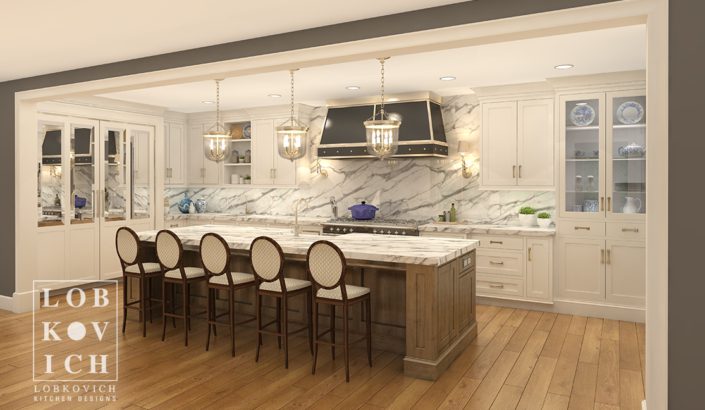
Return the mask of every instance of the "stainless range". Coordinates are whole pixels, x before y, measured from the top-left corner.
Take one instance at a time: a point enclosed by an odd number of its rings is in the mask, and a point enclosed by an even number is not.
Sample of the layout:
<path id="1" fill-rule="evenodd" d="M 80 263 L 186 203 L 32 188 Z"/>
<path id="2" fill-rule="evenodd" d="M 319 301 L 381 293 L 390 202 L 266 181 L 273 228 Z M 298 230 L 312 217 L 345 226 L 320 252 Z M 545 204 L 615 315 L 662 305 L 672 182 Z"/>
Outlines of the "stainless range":
<path id="1" fill-rule="evenodd" d="M 418 222 L 413 220 L 390 219 L 378 218 L 370 220 L 356 220 L 352 218 L 334 218 L 322 224 L 324 234 L 370 233 L 377 234 L 415 236 L 419 236 Z"/>

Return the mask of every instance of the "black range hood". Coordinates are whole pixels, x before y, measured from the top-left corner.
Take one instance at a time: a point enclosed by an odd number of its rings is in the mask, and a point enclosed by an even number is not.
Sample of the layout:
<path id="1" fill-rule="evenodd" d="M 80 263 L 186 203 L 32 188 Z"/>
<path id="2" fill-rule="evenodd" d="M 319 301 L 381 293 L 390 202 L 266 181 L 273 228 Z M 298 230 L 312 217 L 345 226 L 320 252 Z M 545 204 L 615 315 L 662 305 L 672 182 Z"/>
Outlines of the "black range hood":
<path id="1" fill-rule="evenodd" d="M 399 147 L 394 157 L 444 157 L 448 155 L 448 148 L 440 105 L 429 99 L 397 102 L 385 104 L 385 110 L 391 118 L 398 119 L 402 122 L 399 132 Z M 329 107 L 326 118 L 320 144 L 318 148 L 318 156 L 322 158 L 376 158 L 367 152 L 366 143 L 366 134 L 363 122 L 373 116 L 380 108 L 379 104 L 367 104 L 341 107 Z"/>

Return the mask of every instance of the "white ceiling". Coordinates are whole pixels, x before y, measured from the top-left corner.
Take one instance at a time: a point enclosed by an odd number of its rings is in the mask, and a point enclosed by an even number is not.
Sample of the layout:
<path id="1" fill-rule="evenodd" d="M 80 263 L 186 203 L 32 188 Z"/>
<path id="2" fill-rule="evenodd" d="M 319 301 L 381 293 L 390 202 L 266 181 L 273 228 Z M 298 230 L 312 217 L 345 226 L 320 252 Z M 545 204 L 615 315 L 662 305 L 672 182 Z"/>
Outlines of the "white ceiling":
<path id="1" fill-rule="evenodd" d="M 0 16 L 0 51 L 4 61 L 0 65 L 0 82 L 13 79 L 118 61 L 304 29 L 459 2 L 461 0 L 415 0 L 393 1 L 362 0 L 350 1 L 310 0 L 260 0 L 256 1 L 208 0 L 131 0 L 109 1 L 83 0 L 2 0 Z"/>
<path id="2" fill-rule="evenodd" d="M 513 84 L 541 81 L 547 78 L 645 69 L 646 33 L 644 25 L 601 30 L 416 54 L 394 57 L 386 63 L 386 89 L 389 94 L 419 91 L 432 91 L 442 95 L 468 94 L 472 87 Z M 379 64 L 375 59 L 302 69 L 296 73 L 296 101 L 316 106 L 325 104 L 327 100 L 363 97 L 377 94 L 379 90 Z M 288 104 L 289 82 L 287 71 L 225 79 L 221 85 L 221 103 L 223 110 L 283 104 Z M 201 103 L 215 98 L 215 84 L 211 81 L 198 82 L 105 94 L 104 97 L 165 107 L 171 110 L 188 113 L 215 110 L 214 106 Z M 556 70 L 553 66 L 564 63 L 575 64 L 571 70 Z M 458 77 L 453 81 L 440 81 L 439 77 L 447 75 Z M 349 91 L 344 88 L 349 85 L 361 86 L 359 91 Z M 283 95 L 277 99 L 267 96 L 274 93 Z"/>

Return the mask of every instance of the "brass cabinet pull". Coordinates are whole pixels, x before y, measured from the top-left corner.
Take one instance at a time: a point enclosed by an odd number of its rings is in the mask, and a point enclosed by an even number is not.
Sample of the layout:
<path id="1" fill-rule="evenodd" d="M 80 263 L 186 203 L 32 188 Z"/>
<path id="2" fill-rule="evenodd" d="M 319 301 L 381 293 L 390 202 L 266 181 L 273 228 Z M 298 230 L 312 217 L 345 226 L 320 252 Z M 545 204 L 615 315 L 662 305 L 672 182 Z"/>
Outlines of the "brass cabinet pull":
<path id="1" fill-rule="evenodd" d="M 502 261 L 499 262 L 495 261 L 489 261 L 490 264 L 497 265 L 504 265 L 504 262 Z"/>
<path id="2" fill-rule="evenodd" d="M 518 178 L 522 178 L 522 165 L 519 165 L 518 168 Z"/>
<path id="3" fill-rule="evenodd" d="M 604 201 L 604 197 L 600 197 L 600 210 L 603 211 L 604 211 L 604 205 L 605 205 Z"/>
<path id="4" fill-rule="evenodd" d="M 611 251 L 612 250 L 608 249 L 606 251 L 606 264 L 611 264 Z"/>
<path id="5" fill-rule="evenodd" d="M 622 228 L 621 231 L 624 232 L 629 232 L 638 233 L 639 231 L 639 229 L 637 228 Z"/>
<path id="6" fill-rule="evenodd" d="M 492 244 L 496 244 L 503 245 L 503 241 L 498 241 L 490 240 L 490 242 L 488 243 Z"/>
<path id="7" fill-rule="evenodd" d="M 605 250 L 603 249 L 601 249 L 601 258 L 600 262 L 601 264 L 605 264 Z"/>
<path id="8" fill-rule="evenodd" d="M 588 226 L 574 226 L 574 230 L 584 230 L 589 231 L 592 229 Z"/>
<path id="9" fill-rule="evenodd" d="M 490 284 L 489 287 L 491 288 L 498 289 L 502 289 L 504 288 L 504 284 Z"/>
<path id="10" fill-rule="evenodd" d="M 610 212 L 612 211 L 611 206 L 611 197 L 607 197 L 607 211 Z"/>
<path id="11" fill-rule="evenodd" d="M 516 178 L 516 165 L 513 165 L 512 168 L 512 172 L 513 178 Z"/>
<path id="12" fill-rule="evenodd" d="M 530 246 L 528 249 L 528 261 L 531 262 L 532 260 L 532 249 Z"/>

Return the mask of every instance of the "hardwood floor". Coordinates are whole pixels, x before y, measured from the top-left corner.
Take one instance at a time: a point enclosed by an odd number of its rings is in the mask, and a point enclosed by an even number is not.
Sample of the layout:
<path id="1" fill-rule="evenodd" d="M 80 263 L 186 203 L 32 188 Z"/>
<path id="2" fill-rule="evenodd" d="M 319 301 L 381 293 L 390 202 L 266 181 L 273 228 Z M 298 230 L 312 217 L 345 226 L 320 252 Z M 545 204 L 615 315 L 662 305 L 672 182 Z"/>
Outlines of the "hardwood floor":
<path id="1" fill-rule="evenodd" d="M 640 409 L 644 393 L 644 324 L 639 324 L 490 306 L 478 306 L 479 336 L 436 382 L 403 377 L 401 355 L 374 351 L 374 368 L 367 367 L 364 344 L 354 347 L 351 353 L 351 382 L 345 384 L 343 361 L 339 350 L 333 362 L 328 349 L 321 349 L 316 375 L 311 375 L 311 360 L 305 335 L 292 336 L 290 350 L 290 369 L 283 369 L 283 354 L 272 337 L 265 338 L 259 364 L 254 362 L 255 334 L 250 327 L 239 328 L 236 340 L 236 357 L 231 358 L 228 331 L 222 327 L 209 352 L 204 351 L 206 327 L 201 320 L 194 320 L 189 347 L 183 347 L 182 326 L 167 326 L 167 341 L 161 342 L 161 318 L 148 325 L 148 338 L 142 338 L 136 313 L 131 311 L 125 336 L 120 335 L 119 360 L 120 370 L 116 403 L 71 403 L 70 408 L 221 408 L 410 409 Z M 32 335 L 31 314 L 16 315 L 0 312 L 0 408 L 67 408 L 61 403 L 33 403 L 31 339 Z"/>

